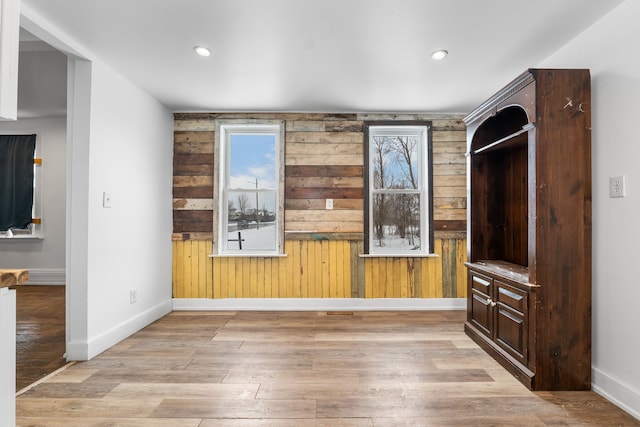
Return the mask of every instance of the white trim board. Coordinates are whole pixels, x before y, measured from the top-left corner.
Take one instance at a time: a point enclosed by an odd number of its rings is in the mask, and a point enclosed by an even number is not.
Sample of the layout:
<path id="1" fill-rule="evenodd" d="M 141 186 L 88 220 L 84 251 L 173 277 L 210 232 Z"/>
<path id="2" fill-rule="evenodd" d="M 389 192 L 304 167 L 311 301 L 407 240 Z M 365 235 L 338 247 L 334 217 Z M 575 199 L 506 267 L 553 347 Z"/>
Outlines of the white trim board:
<path id="1" fill-rule="evenodd" d="M 618 378 L 613 377 L 596 368 L 592 367 L 592 390 L 622 409 L 640 421 L 640 390 L 633 389 L 630 385 L 626 384 Z"/>
<path id="2" fill-rule="evenodd" d="M 89 360 L 152 323 L 171 312 L 171 306 L 170 302 L 163 302 L 139 314 L 103 333 L 91 338 L 87 341 L 73 341 L 67 342 L 67 350 L 66 357 L 67 361 L 80 360 Z"/>
<path id="3" fill-rule="evenodd" d="M 467 298 L 432 298 L 426 299 L 410 298 L 372 299 L 350 298 L 242 298 L 210 299 L 201 299 L 173 298 L 173 311 L 205 310 L 214 311 L 219 310 L 248 311 L 252 310 L 269 311 L 333 311 L 337 310 L 358 311 L 386 311 L 433 310 L 466 310 Z"/>
<path id="4" fill-rule="evenodd" d="M 24 284 L 26 285 L 66 285 L 66 271 L 63 267 L 58 269 L 28 269 L 29 275 L 29 281 Z"/>

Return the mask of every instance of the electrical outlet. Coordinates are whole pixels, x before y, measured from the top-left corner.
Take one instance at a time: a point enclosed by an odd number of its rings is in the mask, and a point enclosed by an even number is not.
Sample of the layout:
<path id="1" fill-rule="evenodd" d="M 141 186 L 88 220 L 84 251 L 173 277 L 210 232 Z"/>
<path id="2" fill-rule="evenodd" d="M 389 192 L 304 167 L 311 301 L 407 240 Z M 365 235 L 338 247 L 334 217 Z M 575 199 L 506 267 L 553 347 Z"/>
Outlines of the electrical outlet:
<path id="1" fill-rule="evenodd" d="M 617 198 L 626 196 L 626 190 L 625 186 L 626 182 L 626 178 L 624 175 L 622 176 L 609 177 L 609 194 L 610 198 Z"/>
<path id="2" fill-rule="evenodd" d="M 131 289 L 130 292 L 130 304 L 134 304 L 137 303 L 138 291 L 137 289 Z"/>
<path id="3" fill-rule="evenodd" d="M 326 199 L 326 209 L 328 210 L 332 210 L 333 208 L 333 199 Z"/>

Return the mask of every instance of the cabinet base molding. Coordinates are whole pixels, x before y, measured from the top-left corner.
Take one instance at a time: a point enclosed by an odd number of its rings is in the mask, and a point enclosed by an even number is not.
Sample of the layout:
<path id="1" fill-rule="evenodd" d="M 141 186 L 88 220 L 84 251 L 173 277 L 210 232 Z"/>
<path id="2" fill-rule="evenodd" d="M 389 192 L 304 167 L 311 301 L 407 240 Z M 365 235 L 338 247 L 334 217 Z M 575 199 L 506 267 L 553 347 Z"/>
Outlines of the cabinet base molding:
<path id="1" fill-rule="evenodd" d="M 467 322 L 464 326 L 465 333 L 485 351 L 530 390 L 535 390 L 535 374 L 525 366 L 520 363 L 490 340 L 481 332 L 472 325 Z"/>

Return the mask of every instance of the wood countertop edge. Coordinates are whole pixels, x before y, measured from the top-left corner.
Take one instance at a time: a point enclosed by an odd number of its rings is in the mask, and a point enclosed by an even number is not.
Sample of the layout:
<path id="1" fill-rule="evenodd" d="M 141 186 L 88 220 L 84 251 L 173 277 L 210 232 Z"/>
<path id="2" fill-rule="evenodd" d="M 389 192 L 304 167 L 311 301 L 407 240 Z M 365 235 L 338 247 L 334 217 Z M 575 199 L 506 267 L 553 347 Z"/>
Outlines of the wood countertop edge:
<path id="1" fill-rule="evenodd" d="M 28 281 L 29 279 L 29 275 L 28 270 L 24 269 L 0 269 L 0 288 L 18 285 Z"/>

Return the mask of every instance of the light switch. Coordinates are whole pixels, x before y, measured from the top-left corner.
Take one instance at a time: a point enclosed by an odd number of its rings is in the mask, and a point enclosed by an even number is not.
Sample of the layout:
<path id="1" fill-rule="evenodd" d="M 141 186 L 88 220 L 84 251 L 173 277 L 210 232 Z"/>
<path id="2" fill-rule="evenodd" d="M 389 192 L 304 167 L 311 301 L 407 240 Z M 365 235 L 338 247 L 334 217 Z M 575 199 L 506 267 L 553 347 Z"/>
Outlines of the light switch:
<path id="1" fill-rule="evenodd" d="M 103 207 L 106 208 L 111 208 L 112 197 L 111 193 L 105 192 L 103 192 Z"/>

